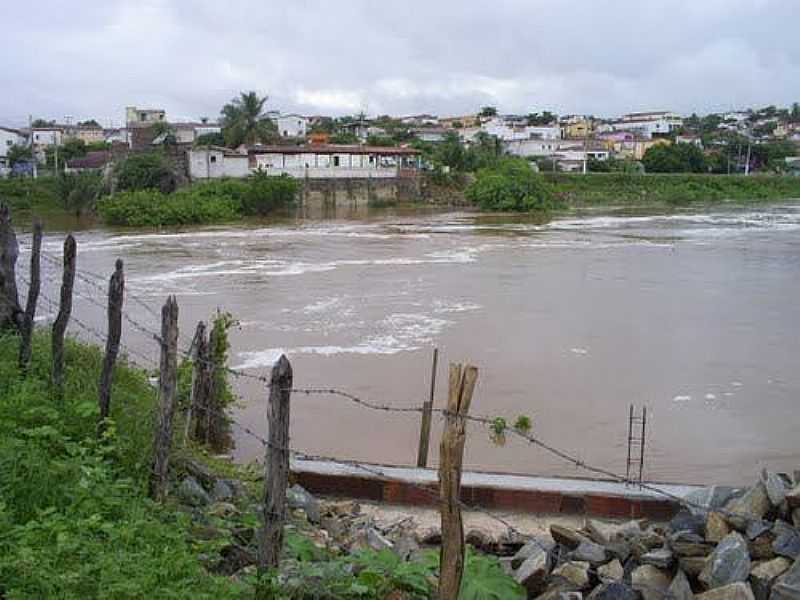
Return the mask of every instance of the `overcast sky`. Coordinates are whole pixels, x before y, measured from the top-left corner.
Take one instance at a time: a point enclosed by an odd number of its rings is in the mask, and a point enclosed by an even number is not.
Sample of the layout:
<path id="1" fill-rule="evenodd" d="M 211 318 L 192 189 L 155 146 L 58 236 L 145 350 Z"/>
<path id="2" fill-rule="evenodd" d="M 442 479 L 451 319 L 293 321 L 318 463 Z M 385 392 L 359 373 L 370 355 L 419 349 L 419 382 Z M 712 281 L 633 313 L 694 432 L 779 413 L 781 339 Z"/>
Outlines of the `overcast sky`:
<path id="1" fill-rule="evenodd" d="M 408 114 L 424 112 L 445 115 L 473 112 L 482 105 L 494 104 L 503 112 L 550 111 L 615 115 L 634 110 L 667 109 L 688 113 L 800 101 L 800 0 L 544 0 L 428 0 L 424 1 L 328 0 L 38 0 L 34 3 L 1 0 L 0 62 L 0 124 L 22 124 L 30 114 L 54 119 L 96 117 L 104 124 L 123 121 L 125 105 L 165 108 L 170 119 L 216 117 L 222 104 L 243 89 L 270 95 L 269 108 L 313 114 Z"/>

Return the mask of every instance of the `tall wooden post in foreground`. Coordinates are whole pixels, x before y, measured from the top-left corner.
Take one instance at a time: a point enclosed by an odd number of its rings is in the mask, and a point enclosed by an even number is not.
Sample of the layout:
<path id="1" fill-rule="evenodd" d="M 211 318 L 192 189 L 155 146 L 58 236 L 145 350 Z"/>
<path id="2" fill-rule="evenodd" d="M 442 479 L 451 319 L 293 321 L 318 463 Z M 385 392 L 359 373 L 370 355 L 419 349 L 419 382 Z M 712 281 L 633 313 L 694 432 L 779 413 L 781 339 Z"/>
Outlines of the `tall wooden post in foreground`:
<path id="1" fill-rule="evenodd" d="M 76 241 L 71 234 L 66 237 L 64 244 L 62 284 L 60 292 L 60 298 L 59 311 L 52 328 L 52 379 L 56 396 L 59 400 L 63 399 L 64 375 L 64 340 L 67 326 L 71 315 L 76 264 Z"/>
<path id="2" fill-rule="evenodd" d="M 35 221 L 33 229 L 30 266 L 30 281 L 25 311 L 21 331 L 21 340 L 19 358 L 19 365 L 21 373 L 27 373 L 31 359 L 31 347 L 35 316 L 41 284 L 41 249 L 43 233 L 41 221 Z"/>
<path id="3" fill-rule="evenodd" d="M 427 465 L 429 452 L 432 412 L 435 393 L 436 378 L 438 359 L 438 348 L 434 348 L 431 378 L 430 395 L 428 401 L 423 404 L 420 433 L 420 438 L 418 451 L 417 466 L 424 469 Z"/>
<path id="4" fill-rule="evenodd" d="M 457 600 L 464 568 L 465 543 L 460 502 L 460 496 L 463 456 L 466 434 L 466 420 L 478 375 L 477 367 L 451 363 L 449 371 L 449 394 L 443 434 L 441 439 L 439 474 L 442 542 L 440 556 L 439 600 Z"/>
<path id="5" fill-rule="evenodd" d="M 154 440 L 153 463 L 150 479 L 150 494 L 153 499 L 162 500 L 166 495 L 168 479 L 169 454 L 171 447 L 173 428 L 173 423 L 177 386 L 177 352 L 178 330 L 178 306 L 174 296 L 169 296 L 162 310 L 161 349 L 159 387 L 159 411 Z"/>
<path id="6" fill-rule="evenodd" d="M 100 432 L 103 428 L 103 423 L 110 415 L 111 390 L 113 378 L 113 372 L 119 350 L 122 330 L 122 313 L 124 293 L 124 277 L 122 260 L 118 259 L 115 265 L 115 270 L 110 279 L 108 297 L 108 328 L 105 354 L 102 367 L 99 388 Z"/>
<path id="7" fill-rule="evenodd" d="M 286 518 L 286 493 L 290 464 L 289 436 L 290 416 L 290 397 L 293 380 L 292 366 L 286 356 L 282 355 L 273 368 L 271 376 L 267 417 L 269 430 L 266 457 L 265 495 L 263 505 L 263 532 L 259 544 L 259 569 L 263 571 L 277 567 L 283 542 L 283 529 Z"/>
<path id="8" fill-rule="evenodd" d="M 19 329 L 21 320 L 16 283 L 15 267 L 19 251 L 17 239 L 12 225 L 10 209 L 4 204 L 0 204 L 0 330 L 14 328 Z"/>

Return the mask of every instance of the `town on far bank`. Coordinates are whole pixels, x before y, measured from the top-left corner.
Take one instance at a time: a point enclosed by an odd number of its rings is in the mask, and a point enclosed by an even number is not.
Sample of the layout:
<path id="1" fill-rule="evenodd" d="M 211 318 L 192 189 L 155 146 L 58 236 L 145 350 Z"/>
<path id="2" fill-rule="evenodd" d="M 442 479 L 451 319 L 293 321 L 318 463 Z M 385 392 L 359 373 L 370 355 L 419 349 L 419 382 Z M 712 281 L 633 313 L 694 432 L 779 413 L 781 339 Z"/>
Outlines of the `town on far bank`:
<path id="1" fill-rule="evenodd" d="M 269 110 L 268 98 L 252 91 L 239 93 L 221 108 L 219 118 L 200 117 L 195 120 L 171 118 L 163 108 L 127 106 L 122 127 L 104 127 L 97 119 L 60 121 L 30 117 L 27 127 L 0 126 L 0 177 L 17 182 L 2 189 L 7 201 L 22 211 L 57 206 L 79 214 L 92 212 L 111 225 L 156 226 L 220 222 L 248 215 L 262 215 L 299 201 L 307 207 L 359 206 L 407 200 L 476 207 L 491 211 L 544 211 L 590 203 L 635 202 L 676 204 L 701 201 L 786 199 L 800 197 L 800 148 L 800 103 L 686 117 L 670 111 L 633 112 L 616 117 L 561 115 L 548 111 L 503 115 L 495 106 L 485 106 L 473 114 L 446 116 L 423 114 L 400 116 L 359 114 L 348 116 L 305 115 Z M 614 178 L 569 176 L 598 173 L 620 175 Z M 190 184 L 207 182 L 202 192 Z M 758 182 L 742 179 L 757 174 Z M 740 176 L 708 179 L 712 175 Z M 664 174 L 685 176 L 659 179 Z"/>

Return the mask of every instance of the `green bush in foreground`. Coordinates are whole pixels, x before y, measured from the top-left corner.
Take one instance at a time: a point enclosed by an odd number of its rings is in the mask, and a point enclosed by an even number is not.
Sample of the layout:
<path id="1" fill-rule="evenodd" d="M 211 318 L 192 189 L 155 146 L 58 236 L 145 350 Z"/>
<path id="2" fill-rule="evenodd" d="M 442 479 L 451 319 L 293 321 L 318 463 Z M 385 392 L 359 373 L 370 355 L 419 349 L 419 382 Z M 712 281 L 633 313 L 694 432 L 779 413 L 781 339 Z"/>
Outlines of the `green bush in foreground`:
<path id="1" fill-rule="evenodd" d="M 485 210 L 529 212 L 527 211 L 546 211 L 554 208 L 558 205 L 548 185 L 538 173 L 534 171 L 530 164 L 523 159 L 507 158 L 500 161 L 494 166 L 478 170 L 475 181 L 468 186 L 465 192 L 465 197 Z"/>
<path id="2" fill-rule="evenodd" d="M 0 596 L 10 600 L 25 598 L 239 598 L 242 588 L 223 578 L 209 575 L 202 566 L 188 535 L 189 516 L 152 503 L 144 495 L 149 464 L 155 395 L 144 374 L 121 365 L 115 371 L 111 425 L 103 442 L 96 440 L 97 408 L 97 386 L 102 356 L 97 349 L 69 340 L 66 355 L 66 387 L 63 405 L 56 402 L 49 385 L 49 337 L 36 334 L 30 375 L 23 380 L 16 366 L 18 345 L 14 337 L 0 338 Z"/>

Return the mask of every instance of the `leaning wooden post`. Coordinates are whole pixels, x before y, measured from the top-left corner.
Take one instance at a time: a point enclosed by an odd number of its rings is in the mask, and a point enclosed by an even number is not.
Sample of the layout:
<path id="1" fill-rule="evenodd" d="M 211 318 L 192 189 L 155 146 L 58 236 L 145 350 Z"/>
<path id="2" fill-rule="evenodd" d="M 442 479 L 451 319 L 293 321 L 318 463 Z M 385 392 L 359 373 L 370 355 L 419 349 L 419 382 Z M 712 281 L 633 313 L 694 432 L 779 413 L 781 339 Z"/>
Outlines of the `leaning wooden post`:
<path id="1" fill-rule="evenodd" d="M 72 235 L 68 235 L 64 243 L 63 270 L 59 310 L 58 314 L 52 328 L 52 379 L 56 396 L 59 400 L 63 398 L 64 376 L 64 339 L 68 323 L 71 315 L 76 262 L 76 241 Z"/>
<path id="2" fill-rule="evenodd" d="M 117 259 L 114 272 L 109 280 L 108 305 L 108 327 L 105 356 L 103 362 L 99 386 L 100 430 L 101 434 L 105 427 L 104 422 L 110 415 L 111 390 L 113 378 L 113 372 L 119 349 L 122 330 L 122 313 L 124 297 L 124 280 L 123 263 L 121 259 Z"/>
<path id="3" fill-rule="evenodd" d="M 41 222 L 37 220 L 34 224 L 33 230 L 30 269 L 29 287 L 21 335 L 21 341 L 19 357 L 19 368 L 22 373 L 27 373 L 31 359 L 32 337 L 36 311 L 41 284 L 41 273 L 40 260 L 43 231 Z"/>
<path id="4" fill-rule="evenodd" d="M 423 408 L 420 433 L 417 466 L 424 469 L 427 465 L 429 450 L 433 402 L 435 394 L 436 376 L 438 360 L 438 348 L 434 348 L 433 357 L 430 392 L 429 400 L 423 404 Z"/>
<path id="5" fill-rule="evenodd" d="M 197 326 L 190 353 L 193 362 L 192 369 L 192 377 L 189 404 L 186 416 L 184 435 L 184 445 L 192 433 L 192 419 L 198 419 L 203 417 L 205 414 L 199 411 L 199 407 L 204 405 L 198 403 L 201 398 L 203 393 L 202 386 L 202 367 L 200 361 L 206 359 L 206 352 L 201 350 L 201 347 L 207 347 L 207 341 L 204 322 L 200 321 Z"/>
<path id="6" fill-rule="evenodd" d="M 286 492 L 290 463 L 289 437 L 290 417 L 290 397 L 293 380 L 292 366 L 284 354 L 272 369 L 267 414 L 269 431 L 266 455 L 266 471 L 263 510 L 264 529 L 259 544 L 259 569 L 263 572 L 269 569 L 278 567 L 283 540 L 283 529 L 286 518 Z"/>
<path id="7" fill-rule="evenodd" d="M 18 256 L 18 242 L 12 225 L 10 209 L 5 204 L 0 204 L 0 330 L 13 328 L 20 329 L 23 317 L 19 304 L 16 283 L 15 267 Z"/>
<path id="8" fill-rule="evenodd" d="M 172 427 L 177 387 L 177 351 L 178 329 L 178 305 L 174 296 L 170 296 L 162 309 L 161 347 L 159 389 L 159 410 L 154 441 L 153 464 L 150 476 L 150 496 L 156 500 L 163 500 L 166 495 L 168 480 L 168 467 L 172 438 Z"/>
<path id="9" fill-rule="evenodd" d="M 457 600 L 464 567 L 465 544 L 460 502 L 461 477 L 465 439 L 466 419 L 477 379 L 477 368 L 467 365 L 451 364 L 449 375 L 449 390 L 445 424 L 441 442 L 439 471 L 442 542 L 440 556 L 439 600 Z"/>

